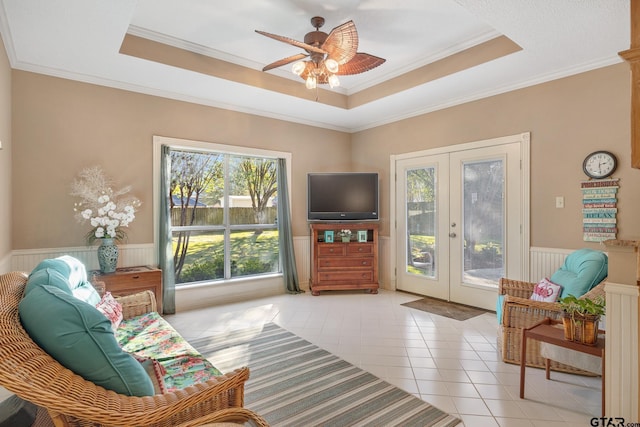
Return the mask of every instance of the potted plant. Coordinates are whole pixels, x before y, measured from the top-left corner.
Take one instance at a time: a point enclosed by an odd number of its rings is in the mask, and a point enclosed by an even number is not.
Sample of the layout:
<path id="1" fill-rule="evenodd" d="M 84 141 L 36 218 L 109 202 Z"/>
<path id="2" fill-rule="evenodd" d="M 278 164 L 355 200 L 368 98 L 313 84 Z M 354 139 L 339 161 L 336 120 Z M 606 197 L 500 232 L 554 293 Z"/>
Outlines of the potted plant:
<path id="1" fill-rule="evenodd" d="M 598 337 L 598 326 L 601 316 L 605 314 L 605 301 L 604 297 L 600 296 L 592 300 L 588 298 L 578 298 L 573 295 L 570 295 L 559 300 L 563 313 L 563 322 L 565 339 L 589 345 L 595 345 Z"/>
<path id="2" fill-rule="evenodd" d="M 351 238 L 351 235 L 352 233 L 350 229 L 342 229 L 339 234 L 340 234 L 342 242 L 349 242 Z"/>

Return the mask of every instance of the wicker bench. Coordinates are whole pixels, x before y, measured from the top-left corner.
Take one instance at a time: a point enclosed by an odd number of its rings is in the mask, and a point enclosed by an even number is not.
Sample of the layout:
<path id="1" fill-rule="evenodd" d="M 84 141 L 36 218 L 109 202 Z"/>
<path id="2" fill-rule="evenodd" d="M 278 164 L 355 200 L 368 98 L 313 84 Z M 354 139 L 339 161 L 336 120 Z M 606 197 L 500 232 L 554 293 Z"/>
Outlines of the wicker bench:
<path id="1" fill-rule="evenodd" d="M 36 344 L 25 331 L 19 319 L 18 306 L 23 294 L 27 278 L 27 273 L 13 272 L 0 276 L 0 385 L 23 399 L 31 402 L 39 407 L 35 425 L 78 426 L 161 426 L 172 427 L 184 425 L 192 426 L 201 424 L 226 421 L 244 423 L 249 421 L 256 425 L 267 426 L 266 420 L 244 407 L 244 384 L 249 376 L 249 368 L 242 368 L 203 383 L 172 392 L 144 397 L 130 397 L 107 390 L 77 375 L 57 362 Z M 140 294 L 119 298 L 125 319 L 155 310 L 155 297 L 148 291 Z"/>

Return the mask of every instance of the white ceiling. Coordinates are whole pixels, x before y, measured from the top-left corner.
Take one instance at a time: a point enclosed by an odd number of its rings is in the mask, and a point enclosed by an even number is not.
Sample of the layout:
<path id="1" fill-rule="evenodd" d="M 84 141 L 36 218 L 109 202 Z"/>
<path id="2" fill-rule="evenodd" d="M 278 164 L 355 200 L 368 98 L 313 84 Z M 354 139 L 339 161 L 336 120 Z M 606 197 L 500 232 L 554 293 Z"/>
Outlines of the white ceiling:
<path id="1" fill-rule="evenodd" d="M 629 0 L 239 0 L 226 2 L 209 0 L 0 0 L 0 31 L 13 68 L 260 115 L 349 132 L 357 131 L 466 102 L 620 62 L 618 52 L 629 48 Z M 253 31 L 257 29 L 302 41 L 306 33 L 313 30 L 309 19 L 316 14 L 326 19 L 324 32 L 351 19 L 355 22 L 360 39 L 359 51 L 386 58 L 386 63 L 371 71 L 355 76 L 342 76 L 339 93 L 348 96 L 503 34 L 519 45 L 523 50 L 494 60 L 349 109 L 336 107 L 267 89 L 231 81 L 118 53 L 125 34 L 129 33 L 258 70 L 270 62 L 302 52 L 298 48 L 261 36 Z M 305 84 L 286 66 L 268 73 Z"/>

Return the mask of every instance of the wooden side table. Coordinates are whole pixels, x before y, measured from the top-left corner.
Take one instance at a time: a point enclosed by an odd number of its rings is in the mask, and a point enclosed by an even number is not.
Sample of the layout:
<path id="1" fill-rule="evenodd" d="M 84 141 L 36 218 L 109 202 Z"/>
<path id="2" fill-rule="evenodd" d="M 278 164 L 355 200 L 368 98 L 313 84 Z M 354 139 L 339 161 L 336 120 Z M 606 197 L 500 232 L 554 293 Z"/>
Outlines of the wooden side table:
<path id="1" fill-rule="evenodd" d="M 118 268 L 115 273 L 103 274 L 98 271 L 93 271 L 89 273 L 89 277 L 95 274 L 96 279 L 105 283 L 106 291 L 111 292 L 115 296 L 129 295 L 135 293 L 147 290 L 153 291 L 156 299 L 158 313 L 162 314 L 162 298 L 163 294 L 162 281 L 162 271 L 156 267 L 150 266 L 137 266 L 135 267 Z"/>
<path id="2" fill-rule="evenodd" d="M 524 399 L 525 379 L 526 355 L 527 339 L 532 339 L 582 353 L 588 354 L 602 358 L 602 417 L 605 413 L 605 341 L 603 336 L 599 336 L 597 343 L 593 346 L 583 344 L 564 339 L 564 329 L 555 325 L 561 324 L 561 322 L 547 318 L 529 328 L 523 329 L 523 333 L 521 346 L 520 369 L 520 398 Z M 549 359 L 546 359 L 546 379 L 550 379 L 550 366 Z"/>

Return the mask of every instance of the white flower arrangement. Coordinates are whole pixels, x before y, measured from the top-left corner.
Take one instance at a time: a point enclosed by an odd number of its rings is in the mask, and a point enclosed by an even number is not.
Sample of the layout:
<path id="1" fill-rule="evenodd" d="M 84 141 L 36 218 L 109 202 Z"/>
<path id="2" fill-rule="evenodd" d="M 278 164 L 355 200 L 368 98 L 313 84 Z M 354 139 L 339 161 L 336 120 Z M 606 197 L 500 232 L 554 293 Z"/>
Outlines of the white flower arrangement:
<path id="1" fill-rule="evenodd" d="M 340 230 L 340 236 L 350 237 L 352 233 L 352 231 L 348 229 L 344 229 Z"/>
<path id="2" fill-rule="evenodd" d="M 122 197 L 132 189 L 128 186 L 116 191 L 112 190 L 112 181 L 105 177 L 103 170 L 98 165 L 81 171 L 78 178 L 73 181 L 71 188 L 71 195 L 82 199 L 74 204 L 75 218 L 81 223 L 90 222 L 92 229 L 85 235 L 89 244 L 98 239 L 107 238 L 112 238 L 119 242 L 127 238 L 123 228 L 128 226 L 135 218 L 135 213 L 141 204 L 140 200 L 132 196 Z"/>

